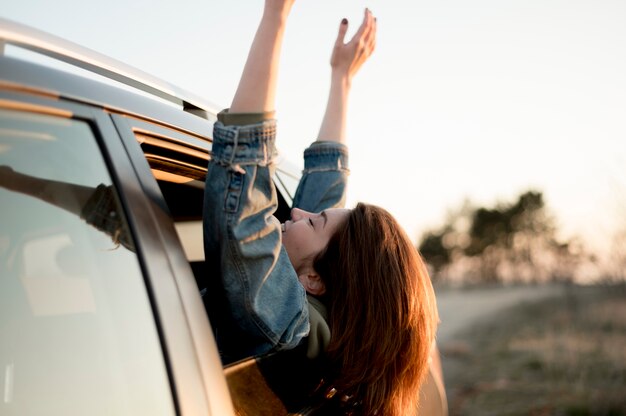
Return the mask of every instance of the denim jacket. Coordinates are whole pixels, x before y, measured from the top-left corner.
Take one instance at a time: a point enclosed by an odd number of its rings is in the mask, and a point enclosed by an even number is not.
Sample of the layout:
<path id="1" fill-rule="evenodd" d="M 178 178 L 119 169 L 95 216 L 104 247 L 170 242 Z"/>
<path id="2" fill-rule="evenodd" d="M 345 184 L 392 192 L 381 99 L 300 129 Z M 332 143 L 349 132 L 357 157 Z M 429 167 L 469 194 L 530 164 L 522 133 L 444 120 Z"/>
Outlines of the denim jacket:
<path id="1" fill-rule="evenodd" d="M 207 171 L 204 204 L 204 240 L 206 260 L 211 269 L 219 267 L 219 295 L 225 299 L 227 311 L 219 310 L 219 320 L 227 323 L 216 329 L 216 337 L 222 354 L 234 358 L 262 354 L 272 350 L 291 349 L 299 345 L 309 334 L 309 301 L 283 246 L 280 223 L 273 215 L 277 208 L 276 190 L 273 184 L 276 120 L 267 120 L 257 124 L 241 126 L 225 125 L 220 122 L 215 123 L 212 156 Z M 294 198 L 294 207 L 313 212 L 344 205 L 348 172 L 348 152 L 344 145 L 332 142 L 315 142 L 304 152 L 305 168 Z"/>

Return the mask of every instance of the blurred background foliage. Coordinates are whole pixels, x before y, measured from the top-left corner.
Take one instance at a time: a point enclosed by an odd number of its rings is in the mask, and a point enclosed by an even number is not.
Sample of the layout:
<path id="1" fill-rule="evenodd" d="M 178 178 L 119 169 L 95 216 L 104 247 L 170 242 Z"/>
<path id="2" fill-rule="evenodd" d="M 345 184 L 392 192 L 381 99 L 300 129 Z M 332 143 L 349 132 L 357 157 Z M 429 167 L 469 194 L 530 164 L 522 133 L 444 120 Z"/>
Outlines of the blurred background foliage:
<path id="1" fill-rule="evenodd" d="M 541 190 L 527 190 L 510 201 L 480 207 L 467 200 L 448 213 L 443 225 L 424 233 L 418 247 L 428 265 L 437 290 L 439 306 L 448 308 L 447 321 L 442 318 L 442 326 L 467 316 L 486 304 L 504 299 L 515 290 L 533 288 L 535 295 L 524 300 L 513 300 L 501 308 L 467 322 L 456 332 L 438 341 L 442 360 L 450 416 L 540 416 L 626 416 L 626 258 L 626 196 L 620 208 L 625 217 L 606 237 L 606 251 L 593 251 L 581 236 L 564 238 Z M 450 302 L 458 292 L 465 298 L 477 298 L 479 303 Z M 550 288 L 559 288 L 551 295 L 539 296 Z"/>
<path id="2" fill-rule="evenodd" d="M 543 193 L 535 190 L 529 190 L 519 195 L 513 202 L 500 203 L 493 207 L 477 207 L 467 200 L 457 209 L 450 212 L 443 226 L 426 232 L 422 237 L 418 248 L 430 267 L 433 280 L 448 283 L 530 283 L 569 282 L 590 283 L 623 281 L 626 267 L 626 227 L 613 235 L 610 253 L 594 253 L 588 250 L 579 238 L 562 239 L 556 226 L 556 222 L 546 206 Z"/>

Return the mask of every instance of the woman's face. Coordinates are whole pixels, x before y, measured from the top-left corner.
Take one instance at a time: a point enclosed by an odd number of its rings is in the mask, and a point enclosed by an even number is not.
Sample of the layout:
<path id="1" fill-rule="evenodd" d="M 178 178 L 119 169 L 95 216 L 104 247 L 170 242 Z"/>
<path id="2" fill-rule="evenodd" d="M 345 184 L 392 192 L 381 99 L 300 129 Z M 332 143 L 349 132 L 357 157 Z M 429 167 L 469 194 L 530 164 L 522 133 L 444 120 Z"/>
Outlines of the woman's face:
<path id="1" fill-rule="evenodd" d="M 298 275 L 312 272 L 312 263 L 315 258 L 328 244 L 332 236 L 341 224 L 347 220 L 350 210 L 333 208 L 325 210 L 320 213 L 312 213 L 295 208 L 291 212 L 291 219 L 282 224 L 282 242 L 289 256 L 291 262 Z"/>

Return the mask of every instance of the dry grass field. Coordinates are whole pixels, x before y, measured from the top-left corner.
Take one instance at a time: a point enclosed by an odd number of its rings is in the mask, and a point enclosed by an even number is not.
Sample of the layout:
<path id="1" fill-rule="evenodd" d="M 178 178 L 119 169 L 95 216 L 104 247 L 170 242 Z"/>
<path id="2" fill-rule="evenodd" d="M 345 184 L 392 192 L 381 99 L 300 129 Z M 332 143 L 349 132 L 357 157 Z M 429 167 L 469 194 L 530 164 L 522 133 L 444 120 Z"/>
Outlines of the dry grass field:
<path id="1" fill-rule="evenodd" d="M 441 351 L 451 416 L 507 416 L 520 415 L 609 416 L 626 415 L 626 285 L 615 287 L 567 287 L 562 296 L 536 302 L 526 302 L 463 332 L 455 344 L 447 346 Z"/>

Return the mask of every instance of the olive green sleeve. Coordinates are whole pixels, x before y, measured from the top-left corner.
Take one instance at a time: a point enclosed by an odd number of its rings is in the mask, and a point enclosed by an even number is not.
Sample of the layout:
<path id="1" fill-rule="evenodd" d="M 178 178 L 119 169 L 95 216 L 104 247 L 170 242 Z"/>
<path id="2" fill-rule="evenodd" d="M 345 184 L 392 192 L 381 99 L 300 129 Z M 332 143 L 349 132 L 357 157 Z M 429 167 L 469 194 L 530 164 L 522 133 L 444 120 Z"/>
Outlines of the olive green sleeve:
<path id="1" fill-rule="evenodd" d="M 234 125 L 238 126 L 262 123 L 267 120 L 273 119 L 275 116 L 275 111 L 271 111 L 254 113 L 230 113 L 228 109 L 225 109 L 218 113 L 218 120 L 226 126 L 230 125 Z"/>

